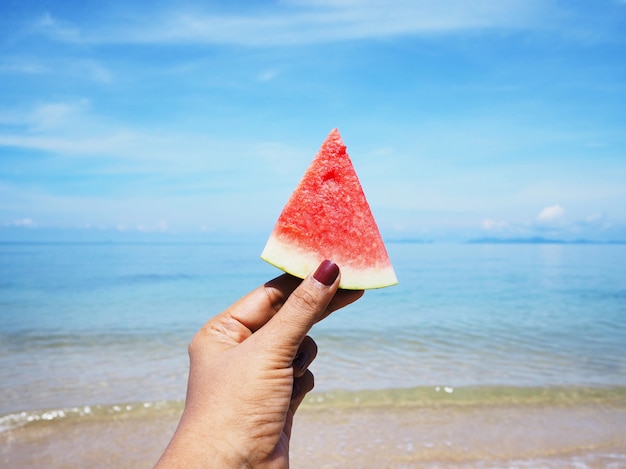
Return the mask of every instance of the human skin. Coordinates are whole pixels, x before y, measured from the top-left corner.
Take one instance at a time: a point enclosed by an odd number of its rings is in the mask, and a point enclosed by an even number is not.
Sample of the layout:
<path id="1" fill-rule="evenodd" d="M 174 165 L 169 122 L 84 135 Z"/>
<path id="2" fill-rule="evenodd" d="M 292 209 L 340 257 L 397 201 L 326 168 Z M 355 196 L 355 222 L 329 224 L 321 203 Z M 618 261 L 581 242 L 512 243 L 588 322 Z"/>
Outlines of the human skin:
<path id="1" fill-rule="evenodd" d="M 177 429 L 155 469 L 186 468 L 289 468 L 289 444 L 294 414 L 307 393 L 313 388 L 314 378 L 308 367 L 317 354 L 317 345 L 307 334 L 313 325 L 334 311 L 356 301 L 364 292 L 339 290 L 340 269 L 331 261 L 324 261 L 313 275 L 301 280 L 287 274 L 276 278 L 253 291 L 207 322 L 196 334 L 189 345 L 190 369 L 185 407 Z"/>

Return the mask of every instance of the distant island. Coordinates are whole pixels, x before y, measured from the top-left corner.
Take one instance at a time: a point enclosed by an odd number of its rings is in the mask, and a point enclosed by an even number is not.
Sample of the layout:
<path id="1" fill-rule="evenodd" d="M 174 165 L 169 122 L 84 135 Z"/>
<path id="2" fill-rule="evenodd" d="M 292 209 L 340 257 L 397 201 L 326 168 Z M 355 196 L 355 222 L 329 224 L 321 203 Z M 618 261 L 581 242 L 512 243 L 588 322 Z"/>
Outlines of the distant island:
<path id="1" fill-rule="evenodd" d="M 579 245 L 588 244 L 626 244 L 626 241 L 620 240 L 605 240 L 607 241 L 583 239 L 570 240 L 546 238 L 538 236 L 522 238 L 498 238 L 488 237 L 473 239 L 466 242 L 469 244 L 575 244 Z"/>

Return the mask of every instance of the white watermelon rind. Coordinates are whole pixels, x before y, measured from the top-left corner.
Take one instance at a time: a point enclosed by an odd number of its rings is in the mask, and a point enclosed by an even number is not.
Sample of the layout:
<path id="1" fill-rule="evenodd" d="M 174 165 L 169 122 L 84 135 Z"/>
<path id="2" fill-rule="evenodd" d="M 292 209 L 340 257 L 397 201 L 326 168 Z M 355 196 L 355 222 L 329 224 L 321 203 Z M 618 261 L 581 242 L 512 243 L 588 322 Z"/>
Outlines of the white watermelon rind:
<path id="1" fill-rule="evenodd" d="M 319 253 L 303 249 L 283 241 L 273 234 L 269 238 L 261 255 L 261 259 L 287 273 L 303 279 L 316 270 L 319 265 L 324 259 Z M 339 288 L 349 290 L 363 290 L 384 288 L 398 283 L 394 268 L 390 265 L 383 267 L 371 267 L 364 269 L 357 269 L 347 265 L 342 265 L 338 262 L 341 273 Z"/>

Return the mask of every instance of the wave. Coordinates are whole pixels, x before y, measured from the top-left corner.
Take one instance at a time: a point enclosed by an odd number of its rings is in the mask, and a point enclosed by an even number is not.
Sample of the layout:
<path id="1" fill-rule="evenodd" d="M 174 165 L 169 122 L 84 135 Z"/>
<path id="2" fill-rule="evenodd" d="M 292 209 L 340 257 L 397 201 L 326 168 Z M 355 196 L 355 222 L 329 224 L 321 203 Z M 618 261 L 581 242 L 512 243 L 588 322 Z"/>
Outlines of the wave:
<path id="1" fill-rule="evenodd" d="M 184 402 L 180 400 L 161 401 L 136 403 L 104 404 L 88 405 L 50 409 L 24 411 L 7 414 L 0 416 L 0 433 L 27 426 L 44 425 L 85 421 L 90 421 L 114 419 L 146 418 L 156 416 L 166 416 L 182 412 Z"/>
<path id="2" fill-rule="evenodd" d="M 457 406 L 461 407 L 497 405 L 552 406 L 601 405 L 616 407 L 626 407 L 626 386 L 621 386 L 601 388 L 587 387 L 531 387 L 499 386 L 455 387 L 443 385 L 405 388 L 352 391 L 336 391 L 311 394 L 304 402 L 304 406 L 312 409 L 333 408 L 411 407 L 426 407 Z"/>
<path id="3" fill-rule="evenodd" d="M 445 385 L 407 388 L 350 391 L 335 391 L 311 393 L 303 403 L 302 408 L 308 411 L 408 408 L 438 408 L 442 407 L 466 409 L 470 407 L 493 406 L 573 407 L 578 406 L 599 406 L 613 408 L 626 408 L 626 386 L 603 388 L 579 387 L 525 387 L 491 386 L 453 388 Z M 161 418 L 176 417 L 183 411 L 184 400 L 163 400 L 151 402 L 88 405 L 50 409 L 15 412 L 0 416 L 0 433 L 28 426 L 37 426 L 67 423 L 79 423 L 84 421 Z"/>

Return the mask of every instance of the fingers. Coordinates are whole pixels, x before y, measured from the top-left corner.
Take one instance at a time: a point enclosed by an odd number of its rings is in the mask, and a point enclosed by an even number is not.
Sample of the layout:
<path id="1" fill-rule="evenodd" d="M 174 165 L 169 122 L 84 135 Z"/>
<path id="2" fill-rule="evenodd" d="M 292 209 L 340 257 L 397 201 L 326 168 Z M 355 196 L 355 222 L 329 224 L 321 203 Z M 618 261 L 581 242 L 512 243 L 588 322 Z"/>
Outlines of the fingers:
<path id="1" fill-rule="evenodd" d="M 255 332 L 263 327 L 283 306 L 299 286 L 309 281 L 309 279 L 303 280 L 288 274 L 283 274 L 251 292 L 236 302 L 220 314 L 210 319 L 198 333 L 198 337 L 209 338 L 213 348 L 221 350 L 230 348 L 242 342 Z M 337 291 L 334 285 L 328 286 L 314 279 L 322 290 L 327 289 L 327 297 L 333 289 L 335 291 L 322 314 L 315 312 L 315 321 L 319 321 L 333 312 L 350 304 L 355 301 L 363 295 L 363 291 L 341 290 Z M 307 291 L 311 292 L 310 284 Z"/>
<path id="2" fill-rule="evenodd" d="M 280 309 L 267 323 L 263 328 L 256 333 L 256 340 L 264 341 L 283 356 L 284 360 L 288 361 L 287 365 L 290 365 L 297 350 L 312 326 L 323 317 L 330 302 L 337 291 L 340 277 L 339 267 L 331 261 L 323 261 L 313 275 L 308 276 L 291 294 Z"/>
<path id="3" fill-rule="evenodd" d="M 289 274 L 283 274 L 259 287 L 235 303 L 222 314 L 226 314 L 243 324 L 253 333 L 266 324 L 284 304 L 296 288 L 304 281 Z M 331 300 L 323 317 L 354 302 L 363 295 L 363 291 L 339 290 Z"/>
<path id="4" fill-rule="evenodd" d="M 295 379 L 294 382 L 292 395 L 290 403 L 290 408 L 294 414 L 297 409 L 304 399 L 307 393 L 311 391 L 314 387 L 314 376 L 309 370 L 305 370 L 307 371 L 300 377 Z"/>
<path id="5" fill-rule="evenodd" d="M 248 335 L 256 331 L 266 324 L 281 307 L 290 295 L 298 286 L 303 280 L 288 274 L 284 274 L 257 288 L 234 303 L 224 311 L 209 321 L 207 325 L 212 322 L 224 322 L 235 321 L 239 323 L 249 331 Z"/>
<path id="6" fill-rule="evenodd" d="M 294 358 L 292 367 L 295 379 L 296 378 L 302 377 L 316 356 L 317 354 L 317 346 L 314 340 L 310 336 L 306 336 L 303 340 Z"/>
<path id="7" fill-rule="evenodd" d="M 294 414 L 304 399 L 308 392 L 312 390 L 314 386 L 314 375 L 307 369 L 303 375 L 303 376 L 294 379 L 292 394 L 289 406 L 290 413 L 288 412 L 284 428 L 285 433 L 288 439 L 290 439 L 292 431 Z"/>
<path id="8" fill-rule="evenodd" d="M 194 338 L 189 351 L 196 344 L 200 343 L 209 348 L 208 353 L 231 348 L 241 343 L 254 332 L 262 327 L 282 306 L 293 290 L 300 284 L 302 280 L 287 274 L 284 274 L 254 290 L 234 303 L 224 311 L 207 321 Z"/>

